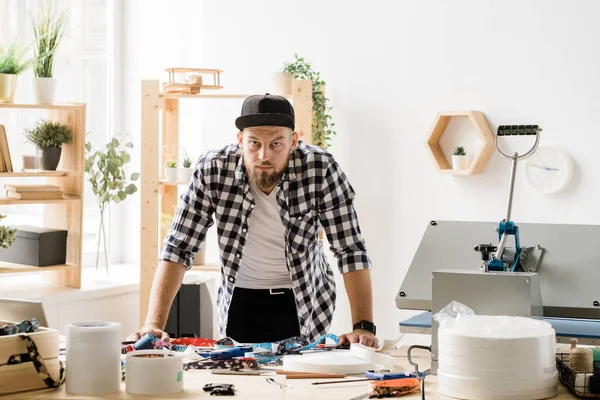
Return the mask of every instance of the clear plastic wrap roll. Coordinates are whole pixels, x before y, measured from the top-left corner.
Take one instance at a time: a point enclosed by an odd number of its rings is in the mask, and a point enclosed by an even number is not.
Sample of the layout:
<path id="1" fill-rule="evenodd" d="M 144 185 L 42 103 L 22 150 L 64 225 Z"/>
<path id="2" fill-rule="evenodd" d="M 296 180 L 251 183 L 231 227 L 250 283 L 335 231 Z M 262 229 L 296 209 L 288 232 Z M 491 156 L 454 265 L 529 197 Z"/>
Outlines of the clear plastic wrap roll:
<path id="1" fill-rule="evenodd" d="M 545 321 L 523 317 L 474 315 L 472 311 L 459 303 L 452 303 L 435 316 L 439 324 L 438 337 L 438 378 L 439 392 L 447 396 L 463 399 L 489 400 L 504 399 L 532 400 L 552 397 L 558 393 L 558 377 L 555 358 L 555 332 L 551 325 Z"/>
<path id="2" fill-rule="evenodd" d="M 84 395 L 99 395 L 117 392 L 121 390 L 121 368 L 120 323 L 96 321 L 67 324 L 66 359 L 66 391 L 71 394 Z"/>

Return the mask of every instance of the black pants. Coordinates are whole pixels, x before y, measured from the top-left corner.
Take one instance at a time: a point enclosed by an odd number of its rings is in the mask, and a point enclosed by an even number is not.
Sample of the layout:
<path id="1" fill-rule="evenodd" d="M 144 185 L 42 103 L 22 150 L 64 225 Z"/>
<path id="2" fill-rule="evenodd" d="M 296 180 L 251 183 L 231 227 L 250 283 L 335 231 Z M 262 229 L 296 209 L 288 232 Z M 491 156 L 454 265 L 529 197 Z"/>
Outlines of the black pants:
<path id="1" fill-rule="evenodd" d="M 275 342 L 299 335 L 300 332 L 296 307 L 293 293 L 291 289 L 275 289 L 271 290 L 235 288 L 229 310 L 227 327 L 226 332 L 227 336 L 241 343 Z"/>

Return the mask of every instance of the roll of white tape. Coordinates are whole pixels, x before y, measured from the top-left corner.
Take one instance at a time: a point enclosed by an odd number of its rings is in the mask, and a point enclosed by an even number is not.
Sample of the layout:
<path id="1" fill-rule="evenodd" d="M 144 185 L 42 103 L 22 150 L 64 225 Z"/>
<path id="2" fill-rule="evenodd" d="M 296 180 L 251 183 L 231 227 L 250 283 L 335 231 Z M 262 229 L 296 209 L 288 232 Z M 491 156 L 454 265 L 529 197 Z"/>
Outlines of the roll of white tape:
<path id="1" fill-rule="evenodd" d="M 358 343 L 352 343 L 350 346 L 350 353 L 354 356 L 363 360 L 370 361 L 384 366 L 389 369 L 393 369 L 396 361 L 393 357 L 375 352 L 376 349 L 369 347 L 363 345 Z"/>
<path id="2" fill-rule="evenodd" d="M 126 392 L 132 394 L 155 395 L 163 395 L 177 393 L 183 391 L 183 358 L 182 354 L 176 352 L 165 350 L 141 350 L 127 353 L 125 378 L 126 382 Z"/>
<path id="3" fill-rule="evenodd" d="M 66 391 L 71 394 L 84 395 L 101 395 L 120 391 L 121 379 L 121 359 L 120 324 L 113 322 L 93 321 L 68 324 L 66 328 Z"/>

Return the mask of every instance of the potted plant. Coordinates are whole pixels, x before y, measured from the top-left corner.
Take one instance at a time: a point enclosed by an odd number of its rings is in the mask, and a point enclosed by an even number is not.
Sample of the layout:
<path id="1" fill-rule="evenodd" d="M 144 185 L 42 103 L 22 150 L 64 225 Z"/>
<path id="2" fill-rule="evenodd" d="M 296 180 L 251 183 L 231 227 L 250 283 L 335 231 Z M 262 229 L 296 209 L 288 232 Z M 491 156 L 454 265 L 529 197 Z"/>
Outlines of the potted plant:
<path id="1" fill-rule="evenodd" d="M 33 60 L 32 58 L 24 58 L 28 51 L 28 47 L 23 47 L 15 42 L 6 49 L 2 46 L 0 46 L 0 103 L 13 103 L 17 80 L 17 76 L 28 68 L 32 64 Z"/>
<path id="2" fill-rule="evenodd" d="M 118 204 L 137 191 L 137 187 L 134 182 L 139 179 L 140 174 L 136 172 L 127 177 L 124 167 L 131 159 L 128 149 L 133 148 L 133 144 L 124 137 L 122 138 L 114 138 L 105 145 L 104 149 L 93 152 L 91 142 L 86 142 L 86 150 L 85 171 L 91 184 L 92 191 L 96 197 L 100 211 L 100 220 L 97 244 L 97 251 L 95 269 L 99 273 L 100 255 L 102 249 L 106 276 L 108 276 L 109 246 L 107 242 L 104 222 L 105 212 L 111 202 Z"/>
<path id="3" fill-rule="evenodd" d="M 317 146 L 327 149 L 331 143 L 332 136 L 337 134 L 332 129 L 335 123 L 331 122 L 332 118 L 329 112 L 332 108 L 329 104 L 329 99 L 325 97 L 324 92 L 325 82 L 320 78 L 320 73 L 312 70 L 311 64 L 304 59 L 295 54 L 294 62 L 285 64 L 284 71 L 290 73 L 295 79 L 307 79 L 312 81 L 312 97 L 313 107 L 312 130 L 312 143 Z"/>
<path id="4" fill-rule="evenodd" d="M 193 168 L 191 168 L 192 160 L 189 156 L 185 155 L 182 159 L 182 166 L 178 168 L 178 171 L 179 181 L 185 182 L 189 182 L 191 179 L 193 172 Z"/>
<path id="5" fill-rule="evenodd" d="M 452 156 L 452 163 L 453 169 L 457 170 L 461 170 L 466 169 L 466 153 L 464 147 L 459 146 L 454 149 Z"/>
<path id="6" fill-rule="evenodd" d="M 67 9 L 57 10 L 53 9 L 52 2 L 44 1 L 41 5 L 41 9 L 37 16 L 31 15 L 33 28 L 34 40 L 34 60 L 33 69 L 35 77 L 33 79 L 33 88 L 36 101 L 41 104 L 50 104 L 54 103 L 57 79 L 53 77 L 56 52 L 61 43 L 64 36 L 65 23 L 67 13 Z"/>
<path id="7" fill-rule="evenodd" d="M 35 127 L 26 131 L 25 135 L 28 141 L 38 146 L 42 152 L 42 159 L 41 161 L 43 170 L 56 170 L 61 156 L 62 149 L 62 145 L 72 142 L 72 134 L 70 128 L 59 122 L 53 122 L 49 120 L 41 120 Z"/>
<path id="8" fill-rule="evenodd" d="M 168 181 L 177 181 L 178 173 L 177 162 L 174 160 L 167 160 L 165 163 L 164 169 L 165 175 L 165 179 Z"/>
<path id="9" fill-rule="evenodd" d="M 3 225 L 0 225 L 0 248 L 4 248 L 5 249 L 10 247 L 14 242 L 16 235 L 16 229 L 12 229 Z M 6 218 L 6 215 L 4 215 L 0 214 L 0 220 Z"/>

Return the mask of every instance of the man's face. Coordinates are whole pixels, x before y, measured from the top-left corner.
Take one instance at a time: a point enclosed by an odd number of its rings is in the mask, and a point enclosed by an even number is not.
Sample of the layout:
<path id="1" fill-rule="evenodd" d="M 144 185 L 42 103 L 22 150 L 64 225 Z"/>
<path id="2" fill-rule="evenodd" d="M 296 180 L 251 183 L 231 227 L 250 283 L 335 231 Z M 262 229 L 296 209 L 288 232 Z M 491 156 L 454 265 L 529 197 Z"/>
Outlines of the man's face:
<path id="1" fill-rule="evenodd" d="M 243 162 L 250 179 L 256 187 L 265 192 L 270 192 L 277 183 L 284 173 L 287 167 L 291 151 L 295 148 L 298 140 L 298 134 L 294 132 L 289 128 L 269 126 L 257 126 L 244 129 L 244 132 L 238 132 L 238 142 L 243 151 Z"/>

